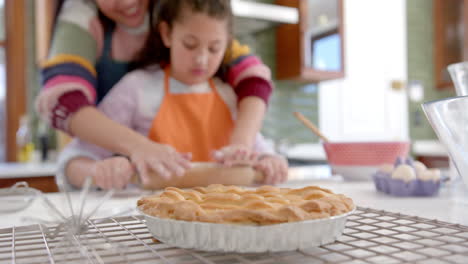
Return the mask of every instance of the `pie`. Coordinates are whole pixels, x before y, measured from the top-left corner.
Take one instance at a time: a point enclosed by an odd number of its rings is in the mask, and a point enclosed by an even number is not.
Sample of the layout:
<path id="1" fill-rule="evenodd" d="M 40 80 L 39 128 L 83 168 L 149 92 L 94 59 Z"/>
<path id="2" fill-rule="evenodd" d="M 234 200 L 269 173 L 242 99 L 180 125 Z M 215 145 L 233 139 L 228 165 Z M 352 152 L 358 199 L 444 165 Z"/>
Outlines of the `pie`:
<path id="1" fill-rule="evenodd" d="M 353 210 L 355 206 L 351 199 L 341 194 L 336 194 L 329 190 L 314 186 L 309 186 L 299 189 L 281 188 L 270 186 L 263 186 L 256 189 L 246 189 L 236 186 L 229 186 L 215 184 L 205 187 L 197 187 L 189 189 L 181 189 L 173 187 L 166 188 L 162 193 L 142 198 L 137 203 L 140 210 L 144 213 L 154 217 L 177 220 L 215 223 L 249 225 L 268 225 L 326 218 L 347 213 Z"/>

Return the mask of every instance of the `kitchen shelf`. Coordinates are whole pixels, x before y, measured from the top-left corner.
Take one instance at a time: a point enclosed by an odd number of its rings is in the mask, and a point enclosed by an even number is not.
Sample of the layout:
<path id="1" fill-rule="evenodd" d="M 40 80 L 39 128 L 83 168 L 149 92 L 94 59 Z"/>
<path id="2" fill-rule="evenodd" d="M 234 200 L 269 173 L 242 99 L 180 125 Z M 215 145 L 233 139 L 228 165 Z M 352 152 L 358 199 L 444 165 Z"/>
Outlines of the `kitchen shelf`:
<path id="1" fill-rule="evenodd" d="M 250 18 L 262 20 L 279 23 L 297 24 L 299 20 L 299 14 L 297 8 L 281 6 L 280 5 L 268 4 L 256 2 L 241 0 L 232 0 L 232 7 L 234 15 L 238 17 L 246 18 Z"/>
<path id="2" fill-rule="evenodd" d="M 232 3 L 233 12 L 235 16 L 235 36 L 241 36 L 250 34 L 274 27 L 280 24 L 296 24 L 299 20 L 299 14 L 297 8 L 283 6 L 242 0 L 233 0 Z"/>
<path id="3" fill-rule="evenodd" d="M 232 3 L 233 12 L 235 16 L 235 35 L 240 36 L 247 35 L 268 29 L 279 25 L 280 24 L 297 24 L 299 20 L 299 14 L 297 8 L 283 6 L 242 0 L 233 0 Z"/>
<path id="4" fill-rule="evenodd" d="M 196 251 L 178 248 L 155 241 L 148 231 L 142 216 L 131 216 L 92 220 L 88 221 L 88 229 L 83 235 L 65 238 L 63 232 L 52 238 L 43 225 L 35 225 L 0 229 L 0 263 L 153 263 L 180 263 L 193 264 L 198 263 L 223 264 L 238 263 L 354 263 L 466 263 L 468 251 L 468 226 L 450 223 L 418 217 L 367 208 L 358 207 L 348 218 L 343 235 L 335 242 L 319 247 L 289 252 L 258 254 L 244 254 Z"/>

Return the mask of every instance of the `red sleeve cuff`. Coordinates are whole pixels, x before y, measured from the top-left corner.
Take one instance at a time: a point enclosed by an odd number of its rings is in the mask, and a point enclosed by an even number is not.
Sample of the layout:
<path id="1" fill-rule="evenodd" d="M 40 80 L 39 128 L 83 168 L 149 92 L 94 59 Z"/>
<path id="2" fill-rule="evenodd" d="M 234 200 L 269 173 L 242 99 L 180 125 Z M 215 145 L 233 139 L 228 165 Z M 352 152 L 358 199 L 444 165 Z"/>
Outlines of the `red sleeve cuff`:
<path id="1" fill-rule="evenodd" d="M 265 101 L 267 105 L 272 92 L 272 84 L 268 81 L 262 78 L 258 77 L 249 77 L 245 79 L 238 83 L 238 84 L 235 88 L 235 92 L 237 96 L 239 103 L 244 97 L 254 96 L 258 97 Z"/>
<path id="2" fill-rule="evenodd" d="M 79 91 L 70 91 L 60 96 L 57 103 L 52 111 L 52 126 L 57 129 L 61 130 L 68 133 L 68 120 L 71 115 L 76 112 L 81 108 L 87 106 L 92 105 L 88 100 L 83 92 Z"/>

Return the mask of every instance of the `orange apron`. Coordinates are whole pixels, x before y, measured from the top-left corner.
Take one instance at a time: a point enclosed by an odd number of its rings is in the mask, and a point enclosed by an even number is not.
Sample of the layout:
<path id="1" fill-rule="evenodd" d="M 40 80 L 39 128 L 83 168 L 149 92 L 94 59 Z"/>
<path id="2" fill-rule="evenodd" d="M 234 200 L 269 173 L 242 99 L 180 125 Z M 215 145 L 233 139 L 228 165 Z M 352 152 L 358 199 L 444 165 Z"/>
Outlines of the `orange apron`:
<path id="1" fill-rule="evenodd" d="M 209 80 L 211 92 L 205 93 L 196 93 L 170 94 L 169 79 L 170 75 L 169 68 L 166 66 L 165 73 L 164 84 L 165 94 L 159 110 L 154 119 L 148 135 L 150 139 L 159 143 L 171 145 L 178 151 L 182 153 L 192 153 L 192 161 L 200 162 L 212 160 L 212 151 L 228 145 L 234 126 L 230 110 L 218 93 L 213 81 Z"/>

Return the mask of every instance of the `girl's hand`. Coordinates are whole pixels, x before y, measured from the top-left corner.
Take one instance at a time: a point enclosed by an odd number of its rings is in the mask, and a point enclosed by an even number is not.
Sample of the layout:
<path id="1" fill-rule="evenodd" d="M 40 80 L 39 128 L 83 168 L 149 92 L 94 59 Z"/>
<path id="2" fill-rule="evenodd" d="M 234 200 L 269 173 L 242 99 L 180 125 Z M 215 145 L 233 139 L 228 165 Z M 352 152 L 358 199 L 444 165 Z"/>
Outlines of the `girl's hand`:
<path id="1" fill-rule="evenodd" d="M 103 189 L 124 189 L 127 184 L 129 183 L 132 176 L 135 172 L 133 167 L 128 159 L 124 157 L 114 157 L 94 162 L 91 169 L 94 182 L 97 186 Z"/>
<path id="2" fill-rule="evenodd" d="M 153 171 L 165 179 L 169 179 L 173 176 L 181 177 L 190 166 L 191 154 L 183 154 L 179 153 L 172 147 L 168 145 L 156 143 L 149 140 L 136 146 L 130 155 L 130 160 L 135 166 L 139 174 L 143 184 L 148 183 L 150 179 L 148 172 L 148 168 Z"/>
<path id="3" fill-rule="evenodd" d="M 288 164 L 287 160 L 283 157 L 279 155 L 266 154 L 260 157 L 258 161 L 253 167 L 263 173 L 264 177 L 263 184 L 276 184 L 281 183 L 286 181 L 288 176 Z"/>
<path id="4" fill-rule="evenodd" d="M 229 145 L 218 150 L 213 153 L 213 158 L 218 162 L 228 167 L 236 165 L 248 165 L 252 166 L 256 163 L 258 158 L 258 154 L 245 146 L 241 145 Z"/>

